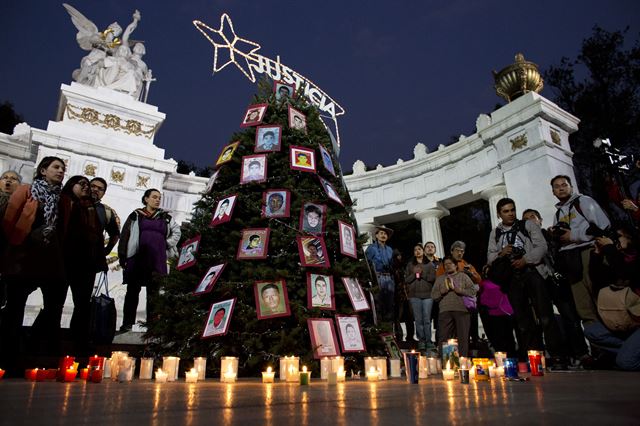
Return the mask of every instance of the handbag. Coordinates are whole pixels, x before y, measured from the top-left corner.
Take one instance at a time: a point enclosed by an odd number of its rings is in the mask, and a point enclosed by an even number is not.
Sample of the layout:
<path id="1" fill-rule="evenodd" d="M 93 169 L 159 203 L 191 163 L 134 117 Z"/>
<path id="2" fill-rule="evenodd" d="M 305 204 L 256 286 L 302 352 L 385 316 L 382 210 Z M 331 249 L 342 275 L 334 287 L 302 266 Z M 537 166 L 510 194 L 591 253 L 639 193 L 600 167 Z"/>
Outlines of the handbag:
<path id="1" fill-rule="evenodd" d="M 90 307 L 90 315 L 89 340 L 96 344 L 111 344 L 115 336 L 117 315 L 114 298 L 110 298 L 106 272 L 101 272 L 99 283 L 94 292 L 91 298 Z M 104 285 L 105 293 L 101 294 L 101 290 Z"/>
<path id="2" fill-rule="evenodd" d="M 476 311 L 477 309 L 477 301 L 475 296 L 462 296 L 463 303 L 467 310 L 470 311 Z"/>

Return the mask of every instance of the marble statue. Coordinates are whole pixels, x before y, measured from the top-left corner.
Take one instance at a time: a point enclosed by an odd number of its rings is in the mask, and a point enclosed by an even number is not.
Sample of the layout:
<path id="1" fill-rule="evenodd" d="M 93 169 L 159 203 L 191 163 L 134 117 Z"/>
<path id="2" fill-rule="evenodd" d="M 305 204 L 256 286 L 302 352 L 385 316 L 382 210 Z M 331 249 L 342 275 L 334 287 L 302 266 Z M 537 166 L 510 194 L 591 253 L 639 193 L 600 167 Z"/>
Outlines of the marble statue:
<path id="1" fill-rule="evenodd" d="M 90 53 L 81 59 L 80 68 L 75 70 L 72 75 L 73 79 L 80 84 L 96 87 L 106 87 L 121 92 L 127 93 L 136 99 L 140 99 L 143 91 L 148 92 L 149 83 L 154 80 L 150 71 L 142 58 L 146 51 L 143 42 L 129 40 L 132 33 L 136 28 L 142 16 L 137 9 L 133 14 L 133 20 L 123 32 L 121 26 L 116 22 L 109 25 L 105 31 L 100 32 L 95 24 L 76 9 L 68 4 L 63 4 L 70 16 L 73 24 L 78 30 L 76 39 L 80 47 Z M 133 45 L 133 52 L 129 46 Z"/>

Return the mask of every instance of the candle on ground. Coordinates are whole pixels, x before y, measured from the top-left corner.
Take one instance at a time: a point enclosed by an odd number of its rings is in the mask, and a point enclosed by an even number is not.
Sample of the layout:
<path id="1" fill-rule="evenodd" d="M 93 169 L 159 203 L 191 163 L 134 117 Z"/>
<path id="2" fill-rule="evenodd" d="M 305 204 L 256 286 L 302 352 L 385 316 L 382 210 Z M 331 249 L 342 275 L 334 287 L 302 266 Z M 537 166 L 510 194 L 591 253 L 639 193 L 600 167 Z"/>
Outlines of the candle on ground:
<path id="1" fill-rule="evenodd" d="M 446 367 L 442 372 L 444 380 L 453 380 L 454 378 L 455 371 L 452 369 L 451 368 L 450 361 L 447 361 L 446 366 Z"/>
<path id="2" fill-rule="evenodd" d="M 275 373 L 272 369 L 273 368 L 269 366 L 266 371 L 262 372 L 262 382 L 265 383 L 274 383 L 274 379 Z"/>
<path id="3" fill-rule="evenodd" d="M 161 369 L 158 369 L 155 374 L 155 379 L 157 383 L 166 383 L 168 379 L 168 374 Z"/>
<path id="4" fill-rule="evenodd" d="M 70 368 L 64 371 L 64 382 L 74 382 L 77 374 L 77 370 Z"/>
<path id="5" fill-rule="evenodd" d="M 87 380 L 89 375 L 89 368 L 84 368 L 80 370 L 80 379 L 83 380 Z"/>
<path id="6" fill-rule="evenodd" d="M 194 368 L 193 368 L 189 371 L 185 372 L 185 379 L 186 383 L 196 383 L 198 379 L 198 371 Z"/>
<path id="7" fill-rule="evenodd" d="M 378 370 L 373 366 L 371 366 L 369 370 L 366 373 L 368 382 L 369 381 L 378 381 L 380 376 L 380 374 Z"/>
<path id="8" fill-rule="evenodd" d="M 301 371 L 299 377 L 300 385 L 309 385 L 310 379 L 310 372 L 308 371 L 306 366 L 303 366 L 302 373 Z"/>

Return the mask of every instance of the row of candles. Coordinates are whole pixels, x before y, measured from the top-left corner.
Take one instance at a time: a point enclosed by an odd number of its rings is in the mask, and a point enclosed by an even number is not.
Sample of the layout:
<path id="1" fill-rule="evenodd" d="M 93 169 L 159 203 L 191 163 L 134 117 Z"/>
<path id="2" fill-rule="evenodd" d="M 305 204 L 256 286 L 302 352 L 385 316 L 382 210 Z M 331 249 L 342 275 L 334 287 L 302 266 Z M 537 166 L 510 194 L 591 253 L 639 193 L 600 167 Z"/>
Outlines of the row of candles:
<path id="1" fill-rule="evenodd" d="M 486 358 L 476 358 L 472 360 L 464 357 L 459 357 L 459 365 L 452 365 L 448 360 L 443 370 L 441 359 L 434 357 L 427 357 L 412 351 L 404 354 L 407 380 L 411 383 L 441 373 L 444 380 L 453 380 L 457 373 L 462 383 L 468 383 L 470 378 L 480 382 L 495 377 L 517 378 L 519 369 L 524 368 L 515 359 L 507 358 L 504 352 L 495 352 L 495 363 Z M 67 356 L 61 359 L 58 369 L 37 369 L 26 370 L 25 377 L 29 380 L 40 381 L 51 379 L 68 382 L 76 380 L 79 371 L 79 379 L 97 383 L 107 378 L 117 381 L 125 382 L 133 379 L 136 362 L 127 352 L 115 351 L 110 358 L 96 356 L 90 357 L 88 366 L 78 371 L 78 364 L 73 357 Z M 400 360 L 383 357 L 366 357 L 365 362 L 365 372 L 367 381 L 375 381 L 401 377 Z M 300 371 L 300 357 L 286 356 L 280 359 L 279 380 L 283 382 L 298 382 L 302 385 L 309 385 L 312 372 L 304 365 Z M 343 356 L 320 359 L 320 379 L 325 380 L 330 384 L 344 382 L 346 378 Z M 163 357 L 163 365 L 155 373 L 155 382 L 162 383 L 177 381 L 180 357 Z M 238 357 L 222 357 L 220 379 L 224 383 L 234 383 L 238 376 Z M 193 360 L 194 367 L 185 373 L 185 382 L 192 383 L 205 379 L 206 365 L 206 357 L 198 357 Z M 539 351 L 529 351 L 529 363 L 532 376 L 540 376 L 544 374 L 544 358 Z M 141 358 L 140 363 L 139 379 L 152 380 L 154 358 Z M 273 383 L 275 379 L 275 371 L 269 366 L 262 374 L 262 383 Z"/>

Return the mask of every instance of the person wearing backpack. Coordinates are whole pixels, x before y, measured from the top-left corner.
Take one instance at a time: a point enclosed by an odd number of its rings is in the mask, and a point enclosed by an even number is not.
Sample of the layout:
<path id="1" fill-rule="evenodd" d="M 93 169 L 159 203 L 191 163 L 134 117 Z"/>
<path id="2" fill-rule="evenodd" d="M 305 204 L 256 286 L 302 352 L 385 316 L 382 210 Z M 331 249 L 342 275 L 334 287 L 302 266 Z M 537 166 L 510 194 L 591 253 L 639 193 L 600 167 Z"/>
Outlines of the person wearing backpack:
<path id="1" fill-rule="evenodd" d="M 501 284 L 507 289 L 509 300 L 513 308 L 517 332 L 519 359 L 526 360 L 528 350 L 544 348 L 539 330 L 541 328 L 544 335 L 545 346 L 552 358 L 551 369 L 566 369 L 566 355 L 559 326 L 555 320 L 551 299 L 545 284 L 545 279 L 550 272 L 542 260 L 547 250 L 547 245 L 540 228 L 534 222 L 517 220 L 515 203 L 510 197 L 498 200 L 496 208 L 501 222 L 491 233 L 489 238 L 487 258 L 488 264 L 492 265 L 500 259 L 509 260 L 512 274 L 507 285 Z"/>
<path id="2" fill-rule="evenodd" d="M 594 199 L 574 192 L 572 185 L 571 178 L 565 175 L 558 175 L 551 180 L 551 184 L 553 193 L 559 201 L 555 206 L 557 210 L 554 219 L 554 226 L 549 229 L 552 234 L 561 246 L 557 255 L 556 264 L 558 271 L 569 281 L 578 314 L 585 326 L 598 319 L 592 282 L 589 277 L 589 261 L 591 248 L 593 247 L 595 235 L 609 228 L 611 224 L 606 214 Z"/>

